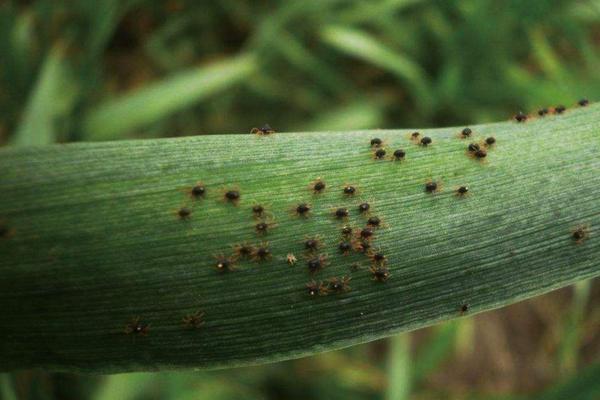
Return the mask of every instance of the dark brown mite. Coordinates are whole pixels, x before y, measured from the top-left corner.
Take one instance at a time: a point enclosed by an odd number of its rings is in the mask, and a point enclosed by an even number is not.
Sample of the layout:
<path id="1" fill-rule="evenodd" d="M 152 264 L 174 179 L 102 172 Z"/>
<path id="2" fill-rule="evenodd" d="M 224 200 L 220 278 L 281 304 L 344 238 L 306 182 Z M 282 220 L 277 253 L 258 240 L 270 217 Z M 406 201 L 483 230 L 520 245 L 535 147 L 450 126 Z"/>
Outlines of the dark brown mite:
<path id="1" fill-rule="evenodd" d="M 396 149 L 393 154 L 394 160 L 399 161 L 403 160 L 405 158 L 406 154 L 404 150 L 402 149 Z"/>
<path id="2" fill-rule="evenodd" d="M 461 136 L 464 138 L 470 137 L 472 133 L 472 131 L 469 127 L 465 128 L 461 131 Z"/>
<path id="3" fill-rule="evenodd" d="M 326 186 L 325 182 L 320 179 L 322 178 L 317 178 L 311 185 L 311 190 L 316 194 L 322 193 L 325 190 Z"/>
<path id="4" fill-rule="evenodd" d="M 271 258 L 272 256 L 271 250 L 270 250 L 268 242 L 263 242 L 255 248 L 252 254 L 252 258 L 254 261 L 258 261 L 258 262 L 267 260 Z"/>
<path id="5" fill-rule="evenodd" d="M 338 248 L 341 254 L 346 255 L 352 250 L 352 246 L 351 243 L 344 241 L 343 241 L 338 244 Z"/>
<path id="6" fill-rule="evenodd" d="M 325 255 L 318 255 L 317 257 L 311 258 L 307 261 L 307 265 L 310 273 L 313 274 L 319 271 L 324 268 L 327 264 L 327 256 Z"/>
<path id="7" fill-rule="evenodd" d="M 496 139 L 493 137 L 489 137 L 485 139 L 485 141 L 486 145 L 491 146 L 495 144 L 496 143 Z"/>
<path id="8" fill-rule="evenodd" d="M 422 146 L 426 147 L 432 143 L 432 139 L 430 137 L 426 136 L 422 138 L 420 142 Z"/>
<path id="9" fill-rule="evenodd" d="M 307 292 L 311 297 L 322 296 L 327 295 L 328 293 L 328 289 L 327 285 L 322 282 L 317 282 L 313 280 L 312 281 L 306 284 L 306 288 Z"/>
<path id="10" fill-rule="evenodd" d="M 349 237 L 352 233 L 352 228 L 349 226 L 345 226 L 341 229 L 341 233 L 343 237 Z"/>
<path id="11" fill-rule="evenodd" d="M 549 112 L 548 108 L 543 108 L 537 111 L 538 115 L 538 116 L 543 117 L 549 113 Z"/>
<path id="12" fill-rule="evenodd" d="M 418 139 L 420 137 L 420 133 L 415 131 L 416 132 L 414 132 L 411 134 L 411 138 L 414 140 Z"/>
<path id="13" fill-rule="evenodd" d="M 370 266 L 370 271 L 372 275 L 372 280 L 380 282 L 386 282 L 389 278 L 391 274 L 389 272 L 388 268 L 381 266 Z"/>
<path id="14" fill-rule="evenodd" d="M 194 312 L 183 317 L 182 321 L 184 326 L 187 328 L 199 329 L 201 327 L 205 324 L 205 322 L 203 318 L 205 314 L 206 313 L 199 311 Z"/>
<path id="15" fill-rule="evenodd" d="M 555 113 L 559 114 L 563 113 L 566 109 L 567 108 L 563 105 L 559 105 L 554 108 Z"/>
<path id="16" fill-rule="evenodd" d="M 340 278 L 334 277 L 329 279 L 329 290 L 333 292 L 338 294 L 342 293 L 349 292 L 351 289 L 349 285 L 351 278 L 346 276 L 344 276 Z"/>
<path id="17" fill-rule="evenodd" d="M 425 192 L 430 193 L 434 193 L 438 191 L 439 187 L 438 183 L 434 181 L 430 181 L 425 184 Z"/>
<path id="18" fill-rule="evenodd" d="M 251 257 L 254 251 L 254 247 L 252 245 L 245 243 L 240 243 L 242 244 L 237 244 L 233 247 L 235 255 L 240 258 L 247 258 Z"/>
<path id="19" fill-rule="evenodd" d="M 345 185 L 343 189 L 343 194 L 348 196 L 352 196 L 357 193 L 355 192 L 357 191 L 356 187 L 355 187 L 351 185 Z"/>
<path id="20" fill-rule="evenodd" d="M 191 193 L 193 197 L 197 199 L 205 196 L 206 194 L 206 189 L 204 185 L 200 183 L 198 183 L 191 189 Z"/>
<path id="21" fill-rule="evenodd" d="M 578 105 L 582 107 L 584 107 L 588 105 L 589 104 L 589 100 L 584 98 L 578 101 Z"/>
<path id="22" fill-rule="evenodd" d="M 519 111 L 514 117 L 515 120 L 520 123 L 523 122 L 525 122 L 528 118 L 528 116 L 521 111 Z"/>
<path id="23" fill-rule="evenodd" d="M 334 212 L 334 214 L 335 218 L 340 219 L 344 219 L 348 217 L 349 216 L 349 212 L 347 208 L 337 208 Z"/>
<path id="24" fill-rule="evenodd" d="M 487 156 L 487 152 L 483 149 L 476 150 L 473 154 L 476 158 L 481 159 L 485 158 Z"/>
<path id="25" fill-rule="evenodd" d="M 251 134 L 264 135 L 269 135 L 276 132 L 275 131 L 268 123 L 265 123 L 262 127 L 258 128 L 255 128 L 257 127 L 251 129 Z"/>
<path id="26" fill-rule="evenodd" d="M 360 230 L 358 236 L 362 239 L 369 240 L 374 236 L 374 232 L 372 228 L 367 227 Z"/>
<path id="27" fill-rule="evenodd" d="M 381 146 L 383 142 L 382 141 L 380 138 L 372 138 L 370 142 L 371 147 L 377 147 Z"/>
<path id="28" fill-rule="evenodd" d="M 309 214 L 311 210 L 311 206 L 309 204 L 305 203 L 301 203 L 297 205 L 294 211 L 296 215 L 305 217 Z"/>
<path id="29" fill-rule="evenodd" d="M 191 209 L 186 207 L 183 207 L 179 209 L 177 213 L 180 219 L 184 220 L 190 218 L 192 212 Z"/>
<path id="30" fill-rule="evenodd" d="M 470 143 L 472 144 L 469 144 L 467 149 L 468 149 L 469 152 L 475 152 L 479 150 L 480 148 L 479 144 L 475 143 Z"/>
<path id="31" fill-rule="evenodd" d="M 376 216 L 373 216 L 369 218 L 367 222 L 367 225 L 371 227 L 380 227 L 381 225 L 381 220 L 380 218 Z"/>
<path id="32" fill-rule="evenodd" d="M 460 308 L 460 314 L 463 315 L 469 311 L 470 307 L 471 306 L 467 303 L 463 303 Z"/>
<path id="33" fill-rule="evenodd" d="M 239 191 L 231 189 L 232 190 L 227 190 L 224 195 L 225 200 L 232 203 L 236 204 L 240 199 L 241 196 Z"/>
<path id="34" fill-rule="evenodd" d="M 274 223 L 270 222 L 261 221 L 255 225 L 255 230 L 259 235 L 267 234 L 275 225 Z"/>
<path id="35" fill-rule="evenodd" d="M 370 205 L 368 202 L 364 202 L 360 204 L 359 203 L 358 209 L 359 213 L 363 214 L 368 212 L 370 209 Z"/>
<path id="36" fill-rule="evenodd" d="M 252 207 L 252 213 L 257 217 L 261 217 L 264 215 L 265 211 L 265 209 L 263 205 L 257 204 Z"/>
<path id="37" fill-rule="evenodd" d="M 589 227 L 587 226 L 581 225 L 572 230 L 572 239 L 576 242 L 574 243 L 580 244 L 584 242 L 588 238 L 589 234 Z"/>
<path id="38" fill-rule="evenodd" d="M 214 266 L 220 273 L 234 271 L 235 269 L 235 259 L 231 257 L 227 257 L 223 255 L 217 255 L 216 257 L 215 255 L 216 261 L 214 265 Z"/>
<path id="39" fill-rule="evenodd" d="M 387 261 L 387 257 L 380 251 L 369 251 L 368 256 L 374 264 L 378 265 L 382 265 L 386 263 Z"/>
<path id="40" fill-rule="evenodd" d="M 374 154 L 373 154 L 375 159 L 383 159 L 386 155 L 386 150 L 382 148 L 375 150 Z"/>
<path id="41" fill-rule="evenodd" d="M 371 246 L 370 242 L 369 244 L 370 237 L 365 238 L 361 237 L 358 239 L 354 239 L 352 242 L 352 246 L 355 252 L 362 253 L 366 254 L 370 250 Z"/>
<path id="42" fill-rule="evenodd" d="M 464 186 L 464 185 L 456 189 L 456 194 L 459 196 L 464 196 L 468 194 L 469 190 L 468 186 Z"/>
<path id="43" fill-rule="evenodd" d="M 311 238 L 306 238 L 304 242 L 304 248 L 309 251 L 314 251 L 319 249 L 322 245 L 321 241 L 318 237 L 315 237 Z"/>
<path id="44" fill-rule="evenodd" d="M 148 333 L 150 325 L 145 323 L 141 322 L 140 317 L 134 317 L 136 318 L 132 318 L 131 322 L 126 325 L 124 330 L 126 334 L 133 334 L 137 335 L 146 336 Z"/>

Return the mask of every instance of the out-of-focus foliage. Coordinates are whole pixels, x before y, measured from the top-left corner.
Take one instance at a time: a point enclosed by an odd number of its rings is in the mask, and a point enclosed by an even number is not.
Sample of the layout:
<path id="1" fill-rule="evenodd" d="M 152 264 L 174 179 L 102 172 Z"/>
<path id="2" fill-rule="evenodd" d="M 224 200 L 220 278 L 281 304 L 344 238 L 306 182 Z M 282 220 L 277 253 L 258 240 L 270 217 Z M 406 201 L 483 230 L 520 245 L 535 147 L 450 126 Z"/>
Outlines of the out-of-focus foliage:
<path id="1" fill-rule="evenodd" d="M 600 92 L 598 37 L 600 6 L 597 1 L 535 0 L 530 2 L 481 0 L 426 1 L 422 0 L 324 0 L 244 2 L 240 1 L 144 0 L 40 0 L 29 2 L 8 1 L 0 7 L 0 131 L 2 140 L 18 144 L 139 137 L 242 132 L 266 121 L 281 130 L 378 128 L 462 124 L 502 119 L 519 109 L 529 110 L 544 105 L 571 104 L 581 96 L 593 98 Z"/>

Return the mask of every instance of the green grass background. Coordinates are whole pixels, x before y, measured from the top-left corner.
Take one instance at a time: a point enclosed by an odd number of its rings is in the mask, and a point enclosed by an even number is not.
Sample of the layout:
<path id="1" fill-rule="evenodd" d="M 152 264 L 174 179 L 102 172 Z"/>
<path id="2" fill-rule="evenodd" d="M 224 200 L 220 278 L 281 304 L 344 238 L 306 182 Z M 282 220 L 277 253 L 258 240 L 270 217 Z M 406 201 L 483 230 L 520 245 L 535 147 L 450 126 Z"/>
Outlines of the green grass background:
<path id="1" fill-rule="evenodd" d="M 507 119 L 518 110 L 534 111 L 543 106 L 572 105 L 581 97 L 600 99 L 600 1 L 534 0 L 529 1 L 319 0 L 294 1 L 88 0 L 7 1 L 0 3 L 0 140 L 5 145 L 21 146 L 65 142 L 245 132 L 265 122 L 282 131 L 425 127 L 479 123 Z M 220 372 L 144 374 L 86 377 L 29 371 L 0 377 L 0 399 L 143 399 L 338 399 L 440 399 L 597 398 L 599 389 L 600 322 L 598 282 L 589 282 L 483 316 L 468 318 L 388 340 L 290 362 Z"/>

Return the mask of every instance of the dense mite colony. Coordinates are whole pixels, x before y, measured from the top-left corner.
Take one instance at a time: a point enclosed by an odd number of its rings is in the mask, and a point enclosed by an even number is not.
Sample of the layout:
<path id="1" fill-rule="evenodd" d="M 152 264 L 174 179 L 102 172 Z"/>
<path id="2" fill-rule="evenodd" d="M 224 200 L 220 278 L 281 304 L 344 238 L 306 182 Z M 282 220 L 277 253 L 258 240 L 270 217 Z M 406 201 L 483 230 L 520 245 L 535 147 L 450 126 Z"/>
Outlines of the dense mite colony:
<path id="1" fill-rule="evenodd" d="M 131 322 L 126 325 L 125 329 L 125 333 L 128 334 L 132 334 L 137 335 L 146 336 L 149 330 L 150 325 L 145 323 L 141 322 L 140 317 L 136 317 L 131 320 Z"/>
<path id="2" fill-rule="evenodd" d="M 334 277 L 329 279 L 329 290 L 335 293 L 342 293 L 349 292 L 351 289 L 349 285 L 351 278 L 346 276 L 344 276 L 340 278 Z"/>
<path id="3" fill-rule="evenodd" d="M 426 147 L 432 143 L 432 139 L 430 137 L 426 136 L 422 138 L 420 142 L 422 146 Z"/>
<path id="4" fill-rule="evenodd" d="M 275 131 L 275 130 L 271 128 L 271 126 L 267 123 L 262 126 L 263 127 L 257 128 L 252 128 L 251 132 L 252 134 L 263 135 L 269 135 L 276 132 Z"/>
<path id="5" fill-rule="evenodd" d="M 198 183 L 192 188 L 191 193 L 193 197 L 198 199 L 199 198 L 204 197 L 206 193 L 206 189 L 204 185 L 200 183 Z"/>
<path id="6" fill-rule="evenodd" d="M 187 328 L 191 328 L 198 329 L 203 326 L 205 322 L 203 318 L 205 314 L 205 313 L 200 311 L 196 311 L 196 312 L 187 315 L 183 317 L 182 321 L 185 327 Z"/>
<path id="7" fill-rule="evenodd" d="M 472 131 L 469 127 L 465 128 L 461 131 L 461 136 L 464 138 L 470 137 L 472 133 Z"/>
<path id="8" fill-rule="evenodd" d="M 572 230 L 572 238 L 577 244 L 581 244 L 582 243 L 588 238 L 589 234 L 589 227 L 587 226 L 579 226 Z"/>
<path id="9" fill-rule="evenodd" d="M 323 181 L 319 178 L 317 178 L 317 180 L 313 182 L 311 186 L 312 190 L 315 194 L 321 193 L 325 190 L 326 186 L 325 182 Z"/>
<path id="10" fill-rule="evenodd" d="M 382 141 L 380 138 L 374 138 L 370 140 L 371 147 L 377 147 L 381 146 L 383 142 Z"/>
<path id="11" fill-rule="evenodd" d="M 559 105 L 554 108 L 555 113 L 559 114 L 563 113 L 566 109 L 567 108 L 563 105 Z"/>
<path id="12" fill-rule="evenodd" d="M 328 290 L 327 285 L 322 282 L 317 282 L 313 280 L 313 281 L 310 282 L 306 284 L 306 289 L 308 294 L 313 297 L 326 295 L 328 294 Z"/>
<path id="13" fill-rule="evenodd" d="M 405 158 L 406 154 L 404 150 L 402 149 L 396 149 L 393 154 L 394 160 L 399 161 L 403 160 Z"/>
<path id="14" fill-rule="evenodd" d="M 370 267 L 370 271 L 372 275 L 372 280 L 374 280 L 380 282 L 386 282 L 390 276 L 391 275 L 389 272 L 388 268 L 381 266 L 375 266 L 375 265 Z"/>
<path id="15" fill-rule="evenodd" d="M 327 256 L 325 255 L 318 255 L 317 257 L 311 258 L 307 261 L 307 265 L 310 273 L 313 274 L 319 271 L 325 267 L 327 263 Z"/>
<path id="16" fill-rule="evenodd" d="M 227 190 L 224 195 L 224 199 L 229 202 L 235 204 L 239 201 L 241 196 L 239 191 L 237 190 L 231 189 L 233 190 Z"/>
<path id="17" fill-rule="evenodd" d="M 345 185 L 343 189 L 343 193 L 348 196 L 351 196 L 355 194 L 357 190 L 356 187 L 355 187 L 351 185 Z"/>
<path id="18" fill-rule="evenodd" d="M 386 154 L 386 150 L 382 148 L 378 148 L 374 153 L 374 158 L 377 159 L 381 159 L 385 158 Z"/>
<path id="19" fill-rule="evenodd" d="M 527 120 L 528 116 L 522 112 L 520 111 L 515 115 L 514 119 L 518 122 L 524 122 Z"/>
<path id="20" fill-rule="evenodd" d="M 191 216 L 192 210 L 186 207 L 183 207 L 178 210 L 178 214 L 179 218 L 183 220 L 187 219 Z"/>
<path id="21" fill-rule="evenodd" d="M 234 271 L 235 269 L 235 259 L 233 258 L 222 255 L 218 255 L 214 257 L 216 258 L 216 260 L 215 265 L 214 265 L 217 270 L 217 271 L 222 272 L 220 273 Z"/>

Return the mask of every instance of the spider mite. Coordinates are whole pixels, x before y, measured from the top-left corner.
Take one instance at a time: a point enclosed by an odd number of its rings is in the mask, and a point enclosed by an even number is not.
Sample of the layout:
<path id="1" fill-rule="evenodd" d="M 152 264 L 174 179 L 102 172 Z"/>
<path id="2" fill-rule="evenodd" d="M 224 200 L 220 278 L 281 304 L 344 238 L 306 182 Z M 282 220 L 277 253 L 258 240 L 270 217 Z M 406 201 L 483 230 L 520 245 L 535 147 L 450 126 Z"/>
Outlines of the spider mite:
<path id="1" fill-rule="evenodd" d="M 589 104 L 589 100 L 585 98 L 581 99 L 580 99 L 577 104 L 582 107 L 584 107 L 588 105 Z"/>
<path id="2" fill-rule="evenodd" d="M 322 247 L 322 242 L 320 236 L 316 235 L 318 236 L 310 237 L 305 237 L 305 239 L 303 243 L 305 249 L 310 252 L 311 251 L 315 251 Z"/>
<path id="3" fill-rule="evenodd" d="M 463 315 L 469 311 L 470 307 L 471 306 L 467 303 L 463 303 L 460 307 L 459 312 L 460 310 L 460 315 Z"/>
<path id="4" fill-rule="evenodd" d="M 463 129 L 460 134 L 460 137 L 464 139 L 470 137 L 472 133 L 472 130 L 469 128 L 467 127 Z"/>
<path id="5" fill-rule="evenodd" d="M 425 187 L 425 192 L 427 193 L 431 193 L 431 194 L 439 192 L 441 189 L 441 184 L 435 181 L 431 180 L 431 181 L 426 182 Z"/>
<path id="6" fill-rule="evenodd" d="M 491 136 L 485 139 L 485 143 L 488 147 L 493 145 L 497 142 L 496 141 L 495 137 Z"/>
<path id="7" fill-rule="evenodd" d="M 302 217 L 308 217 L 312 208 L 310 204 L 304 203 L 299 203 L 299 204 L 293 207 L 292 212 L 295 216 Z"/>
<path id="8" fill-rule="evenodd" d="M 555 113 L 559 114 L 563 113 L 566 109 L 567 108 L 563 105 L 559 105 L 555 107 L 554 110 Z"/>
<path id="9" fill-rule="evenodd" d="M 469 155 L 473 158 L 480 160 L 484 159 L 487 155 L 487 151 L 485 149 L 481 149 L 481 148 L 474 152 L 470 152 Z"/>
<path id="10" fill-rule="evenodd" d="M 372 275 L 372 280 L 380 282 L 386 282 L 390 276 L 391 275 L 387 267 L 381 266 L 377 266 L 375 265 L 370 267 L 370 271 Z"/>
<path id="11" fill-rule="evenodd" d="M 410 138 L 411 140 L 416 141 L 419 139 L 420 135 L 420 133 L 416 131 L 411 133 Z"/>
<path id="12" fill-rule="evenodd" d="M 371 250 L 367 253 L 367 255 L 374 265 L 383 265 L 387 263 L 387 258 L 384 253 L 378 250 L 377 251 Z"/>
<path id="13" fill-rule="evenodd" d="M 576 244 L 580 244 L 587 240 L 589 236 L 589 226 L 587 225 L 580 225 L 571 230 L 571 236 L 573 240 L 574 240 Z"/>
<path id="14" fill-rule="evenodd" d="M 480 150 L 480 148 L 479 144 L 475 143 L 470 143 L 467 148 L 468 152 L 473 153 L 479 150 Z"/>
<path id="15" fill-rule="evenodd" d="M 405 159 L 406 152 L 402 149 L 398 149 L 393 152 L 393 161 L 401 161 Z"/>
<path id="16" fill-rule="evenodd" d="M 328 293 L 328 287 L 324 283 L 311 280 L 310 282 L 306 284 L 306 288 L 307 292 L 311 297 L 322 296 L 327 295 Z"/>
<path id="17" fill-rule="evenodd" d="M 359 239 L 353 239 L 352 244 L 353 250 L 359 253 L 362 253 L 367 254 L 371 247 L 371 245 L 369 242 L 369 239 L 361 238 Z"/>
<path id="18" fill-rule="evenodd" d="M 252 128 L 250 132 L 252 133 L 250 134 L 256 134 L 260 136 L 269 135 L 275 133 L 275 130 L 271 128 L 271 126 L 267 123 L 265 123 L 262 127 L 258 128 Z"/>
<path id="19" fill-rule="evenodd" d="M 237 205 L 241 197 L 240 191 L 236 188 L 230 188 L 232 189 L 228 189 L 224 190 L 223 196 L 223 200 L 226 202 L 233 203 L 231 204 Z"/>
<path id="20" fill-rule="evenodd" d="M 374 234 L 374 230 L 370 227 L 366 227 L 359 230 L 358 229 L 357 236 L 361 239 L 366 240 L 370 240 L 373 238 Z"/>
<path id="21" fill-rule="evenodd" d="M 375 216 L 372 216 L 368 218 L 367 222 L 367 226 L 375 228 L 378 228 L 382 226 L 382 221 L 379 217 Z"/>
<path id="22" fill-rule="evenodd" d="M 349 285 L 351 278 L 346 276 L 340 277 L 342 278 L 333 277 L 328 280 L 329 286 L 329 290 L 330 290 L 335 293 L 345 293 L 350 291 L 351 289 Z"/>
<path id="23" fill-rule="evenodd" d="M 327 259 L 327 255 L 323 254 L 308 259 L 307 264 L 310 273 L 313 274 L 319 271 L 325 267 L 328 264 Z"/>
<path id="24" fill-rule="evenodd" d="M 370 203 L 368 202 L 363 202 L 358 205 L 358 210 L 360 214 L 367 214 L 369 211 L 371 207 Z"/>
<path id="25" fill-rule="evenodd" d="M 344 219 L 348 218 L 349 214 L 349 212 L 347 208 L 338 208 L 333 211 L 333 214 L 336 219 Z"/>
<path id="26" fill-rule="evenodd" d="M 206 313 L 199 311 L 195 312 L 187 315 L 182 318 L 183 325 L 187 328 L 191 328 L 198 329 L 203 326 L 205 322 L 203 318 L 205 314 Z"/>
<path id="27" fill-rule="evenodd" d="M 310 184 L 310 188 L 313 192 L 315 194 L 319 194 L 323 192 L 325 190 L 326 186 L 325 182 L 320 178 L 318 178 Z"/>
<path id="28" fill-rule="evenodd" d="M 243 243 L 237 244 L 233 246 L 234 254 L 235 254 L 237 258 L 242 258 L 246 259 L 252 256 L 254 250 L 253 246 L 245 242 Z"/>
<path id="29" fill-rule="evenodd" d="M 379 148 L 373 153 L 373 157 L 376 159 L 380 160 L 385 158 L 386 154 L 387 154 L 385 149 L 381 148 Z"/>
<path id="30" fill-rule="evenodd" d="M 515 120 L 520 123 L 525 122 L 528 118 L 528 116 L 521 111 L 519 111 L 514 117 Z"/>
<path id="31" fill-rule="evenodd" d="M 186 207 L 181 207 L 177 212 L 178 217 L 182 220 L 186 220 L 190 218 L 192 213 L 192 211 L 190 208 Z"/>
<path id="32" fill-rule="evenodd" d="M 264 217 L 266 212 L 265 208 L 263 205 L 259 204 L 256 204 L 252 206 L 252 210 L 253 216 L 257 218 Z"/>
<path id="33" fill-rule="evenodd" d="M 295 264 L 297 261 L 297 259 L 293 253 L 288 253 L 286 257 L 286 262 L 291 266 L 295 265 Z"/>
<path id="34" fill-rule="evenodd" d="M 352 232 L 352 228 L 349 226 L 343 226 L 341 230 L 342 237 L 346 237 L 346 238 L 351 236 Z"/>
<path id="35" fill-rule="evenodd" d="M 549 113 L 549 112 L 548 108 L 541 108 L 543 109 L 539 109 L 537 113 L 539 115 L 537 116 L 543 117 Z"/>
<path id="36" fill-rule="evenodd" d="M 199 182 L 198 181 L 191 189 L 190 193 L 193 198 L 198 199 L 205 197 L 206 193 L 206 188 L 203 183 Z"/>
<path id="37" fill-rule="evenodd" d="M 356 194 L 358 190 L 357 189 L 354 185 L 346 184 L 343 187 L 343 194 L 349 197 L 354 195 Z"/>
<path id="38" fill-rule="evenodd" d="M 380 147 L 383 143 L 382 139 L 378 138 L 372 138 L 370 142 L 371 147 Z"/>
<path id="39" fill-rule="evenodd" d="M 263 242 L 255 248 L 252 254 L 252 258 L 253 260 L 258 262 L 263 261 L 265 261 L 271 258 L 272 256 L 271 250 L 270 250 L 268 242 Z"/>
<path id="40" fill-rule="evenodd" d="M 459 197 L 465 197 L 469 192 L 469 187 L 465 185 L 461 185 L 463 186 L 459 186 L 455 191 L 455 194 Z"/>
<path id="41" fill-rule="evenodd" d="M 140 317 L 135 317 L 133 318 L 132 318 L 131 322 L 126 325 L 125 328 L 124 332 L 127 334 L 133 334 L 137 335 L 146 336 L 148 333 L 150 325 L 142 322 L 141 321 Z"/>
<path id="42" fill-rule="evenodd" d="M 262 221 L 255 224 L 255 230 L 257 234 L 262 235 L 266 235 L 273 228 L 277 225 L 273 222 Z"/>
<path id="43" fill-rule="evenodd" d="M 228 257 L 221 254 L 215 256 L 216 261 L 214 265 L 214 266 L 220 273 L 233 271 L 237 268 L 235 268 L 235 264 L 236 260 L 232 257 Z"/>
<path id="44" fill-rule="evenodd" d="M 350 242 L 344 241 L 343 241 L 338 244 L 338 248 L 341 254 L 346 255 L 348 255 L 351 250 L 352 250 L 352 246 Z"/>
<path id="45" fill-rule="evenodd" d="M 432 139 L 430 137 L 426 136 L 421 139 L 420 144 L 421 146 L 426 147 L 431 144 L 432 144 Z"/>

